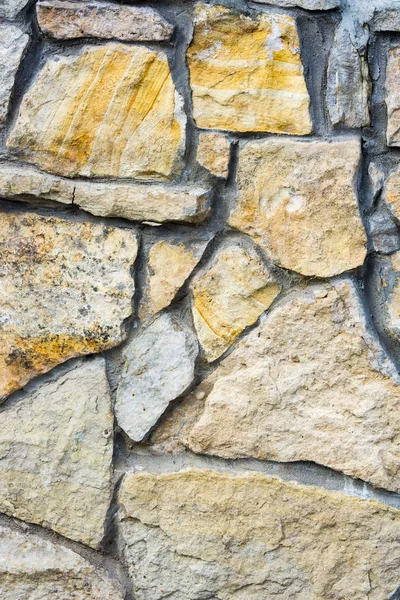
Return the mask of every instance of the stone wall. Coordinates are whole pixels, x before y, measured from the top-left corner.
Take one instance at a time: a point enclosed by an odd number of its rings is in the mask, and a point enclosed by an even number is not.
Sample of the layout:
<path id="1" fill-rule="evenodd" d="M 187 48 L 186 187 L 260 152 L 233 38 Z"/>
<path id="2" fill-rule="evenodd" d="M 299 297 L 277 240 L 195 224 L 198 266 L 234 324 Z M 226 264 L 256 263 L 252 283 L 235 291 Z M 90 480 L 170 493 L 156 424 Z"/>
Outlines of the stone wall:
<path id="1" fill-rule="evenodd" d="M 91 0 L 0 0 L 0 471 L 0 598 L 4 600 L 393 600 L 400 597 L 400 9 L 400 0 L 225 0 L 220 4 L 180 0 L 115 3 Z"/>

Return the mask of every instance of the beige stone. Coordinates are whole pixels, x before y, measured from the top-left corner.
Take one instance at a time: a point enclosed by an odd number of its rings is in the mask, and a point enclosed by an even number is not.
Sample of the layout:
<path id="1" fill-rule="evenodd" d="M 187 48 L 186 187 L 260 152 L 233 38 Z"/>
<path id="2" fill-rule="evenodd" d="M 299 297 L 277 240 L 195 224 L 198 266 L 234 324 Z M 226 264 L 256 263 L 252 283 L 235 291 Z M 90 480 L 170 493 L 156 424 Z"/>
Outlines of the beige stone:
<path id="1" fill-rule="evenodd" d="M 207 397 L 204 412 L 187 437 L 186 443 L 192 451 L 230 458 L 251 457 L 282 462 L 311 461 L 393 491 L 400 491 L 400 417 L 399 404 L 400 380 L 395 368 L 386 356 L 379 342 L 367 326 L 358 292 L 349 278 L 336 283 L 315 286 L 289 297 L 272 309 L 259 326 L 246 336 L 195 393 L 204 390 Z"/>
<path id="2" fill-rule="evenodd" d="M 19 528 L 2 525 L 0 529 L 0 587 L 2 600 L 124 600 L 125 594 L 120 584 L 109 576 L 103 569 L 96 568 L 79 554 L 61 545 L 28 531 L 23 531 Z"/>
<path id="3" fill-rule="evenodd" d="M 47 201 L 55 201 L 64 204 L 72 204 L 74 199 L 74 193 L 75 185 L 74 181 L 47 174 L 40 171 L 33 167 L 26 165 L 22 166 L 11 163 L 0 163 L 0 196 L 10 200 L 36 202 L 40 204 Z"/>
<path id="4" fill-rule="evenodd" d="M 78 0 L 40 0 L 36 6 L 36 13 L 39 26 L 45 36 L 60 39 L 87 38 L 89 37 L 121 40 L 130 42 L 135 41 L 162 41 L 169 40 L 173 33 L 173 27 L 155 10 L 149 7 L 133 7 L 114 3 L 93 1 L 85 2 Z"/>
<path id="5" fill-rule="evenodd" d="M 8 139 L 8 147 L 20 157 L 52 173 L 73 177 L 77 176 L 124 177 L 152 180 L 167 180 L 182 169 L 181 160 L 185 145 L 185 118 L 182 107 L 182 98 L 177 94 L 171 76 L 166 55 L 141 46 L 108 43 L 100 46 L 84 46 L 75 53 L 49 57 L 23 99 L 15 125 Z"/>
<path id="6" fill-rule="evenodd" d="M 310 101 L 304 77 L 300 53 L 300 45 L 295 22 L 292 17 L 274 13 L 263 13 L 256 17 L 239 14 L 222 6 L 214 6 L 198 3 L 195 8 L 194 35 L 187 54 L 193 101 L 193 114 L 197 125 L 201 128 L 218 129 L 245 132 L 270 132 L 300 135 L 308 134 L 313 130 L 308 108 Z"/>
<path id="7" fill-rule="evenodd" d="M 16 74 L 30 39 L 22 30 L 14 26 L 0 23 L 0 124 L 5 121 L 8 113 L 9 104 L 12 92 L 14 88 Z"/>
<path id="8" fill-rule="evenodd" d="M 400 46 L 389 49 L 388 56 L 386 78 L 386 102 L 388 119 L 387 124 L 387 144 L 390 146 L 400 146 Z"/>
<path id="9" fill-rule="evenodd" d="M 208 170 L 214 175 L 218 177 L 225 178 L 228 176 L 230 155 L 230 144 L 228 139 L 220 134 L 214 133 L 200 132 L 197 153 L 197 162 L 202 166 Z"/>
<path id="10" fill-rule="evenodd" d="M 22 387 L 34 377 L 75 356 L 100 352 L 119 344 L 125 337 L 123 322 L 132 312 L 132 299 L 134 287 L 131 271 L 137 252 L 136 236 L 132 231 L 84 222 L 77 222 L 51 217 L 43 217 L 28 213 L 7 214 L 3 212 L 0 216 L 0 321 L 2 325 L 0 335 L 0 398 L 4 398 L 12 392 Z"/>
<path id="11" fill-rule="evenodd" d="M 208 360 L 213 361 L 222 355 L 245 328 L 255 323 L 261 314 L 268 309 L 281 290 L 274 276 L 263 262 L 252 246 L 241 246 L 240 241 L 228 241 L 219 248 L 208 266 L 195 277 L 191 286 L 193 299 L 192 310 L 194 322 L 200 343 Z"/>
<path id="12" fill-rule="evenodd" d="M 191 235 L 188 239 L 178 236 L 155 241 L 148 250 L 146 269 L 146 282 L 143 288 L 143 294 L 139 310 L 139 315 L 142 320 L 147 320 L 169 305 L 175 297 L 177 293 L 184 284 L 201 258 L 211 236 L 197 236 Z"/>
<path id="13" fill-rule="evenodd" d="M 356 178 L 361 156 L 360 140 L 346 138 L 339 141 L 300 141 L 273 139 L 245 143 L 240 150 L 238 172 L 238 197 L 229 219 L 230 225 L 250 235 L 262 248 L 273 262 L 282 267 L 307 276 L 330 277 L 362 265 L 366 255 L 366 236 L 359 212 L 356 189 Z"/>
<path id="14" fill-rule="evenodd" d="M 96 548 L 104 537 L 104 525 L 112 494 L 111 481 L 111 470 L 113 451 L 113 416 L 111 408 L 111 398 L 106 375 L 104 359 L 98 358 L 92 361 L 76 366 L 53 381 L 49 381 L 5 404 L 0 410 L 0 511 L 11 516 L 52 529 L 67 537 Z"/>
<path id="15" fill-rule="evenodd" d="M 396 251 L 389 256 L 383 256 L 375 257 L 371 273 L 373 273 L 372 281 L 375 287 L 376 297 L 379 303 L 379 307 L 381 311 L 381 322 L 389 335 L 393 337 L 396 341 L 400 341 L 400 252 L 397 246 Z"/>
<path id="16" fill-rule="evenodd" d="M 203 598 L 226 600 L 264 600 L 278 598 L 285 600 L 388 600 L 400 585 L 400 511 L 374 501 L 361 500 L 343 494 L 285 482 L 259 474 L 246 473 L 234 475 L 206 470 L 192 470 L 187 472 L 160 474 L 138 473 L 125 477 L 120 494 L 122 533 L 125 541 L 124 552 L 133 581 L 135 596 L 138 600 L 159 600 L 161 596 L 175 600 L 196 600 Z"/>
<path id="17" fill-rule="evenodd" d="M 399 168 L 390 173 L 384 184 L 382 195 L 382 198 L 393 215 L 397 220 L 400 220 L 400 168 Z"/>

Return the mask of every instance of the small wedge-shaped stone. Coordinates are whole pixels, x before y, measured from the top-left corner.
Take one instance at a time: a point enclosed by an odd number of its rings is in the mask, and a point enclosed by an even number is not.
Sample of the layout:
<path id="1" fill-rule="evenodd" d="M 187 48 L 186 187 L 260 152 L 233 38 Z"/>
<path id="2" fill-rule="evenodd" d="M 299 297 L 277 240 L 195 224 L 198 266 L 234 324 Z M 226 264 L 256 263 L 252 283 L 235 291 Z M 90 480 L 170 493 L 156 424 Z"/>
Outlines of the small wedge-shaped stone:
<path id="1" fill-rule="evenodd" d="M 307 276 L 330 277 L 362 265 L 366 255 L 366 236 L 359 212 L 356 189 L 356 178 L 361 156 L 360 140 L 356 138 L 330 142 L 322 141 L 302 141 L 273 139 L 246 143 L 240 150 L 238 172 L 238 198 L 229 220 L 230 225 L 250 235 L 263 249 L 272 262 L 280 266 Z"/>
<path id="2" fill-rule="evenodd" d="M 98 358 L 76 367 L 52 381 L 48 381 L 28 393 L 20 394 L 0 409 L 0 512 L 53 529 L 64 536 L 96 548 L 103 538 L 105 520 L 111 499 L 111 470 L 113 450 L 113 417 L 111 407 L 111 398 L 106 375 L 104 359 Z"/>
<path id="3" fill-rule="evenodd" d="M 200 343 L 208 360 L 213 361 L 223 354 L 245 328 L 255 323 L 261 314 L 268 309 L 281 290 L 274 276 L 263 262 L 253 247 L 247 244 L 243 246 L 240 241 L 229 241 L 219 248 L 208 267 L 197 275 L 192 284 L 193 305 L 192 309 L 194 322 Z"/>
<path id="4" fill-rule="evenodd" d="M 7 144 L 18 156 L 56 174 L 68 176 L 103 176 L 163 180 L 168 179 L 181 170 L 181 158 L 185 144 L 185 118 L 182 107 L 182 98 L 177 94 L 171 76 L 166 55 L 140 46 L 110 43 L 100 46 L 85 46 L 76 53 L 49 57 L 23 99 L 17 119 Z"/>
<path id="5" fill-rule="evenodd" d="M 120 493 L 122 532 L 125 541 L 124 552 L 134 584 L 135 597 L 139 600 L 158 600 L 162 597 L 174 600 L 196 600 L 203 598 L 226 600 L 338 600 L 351 599 L 388 600 L 400 584 L 400 512 L 375 501 L 360 500 L 343 494 L 286 482 L 259 474 L 230 474 L 206 470 L 162 474 L 137 473 L 126 477 Z"/>
<path id="6" fill-rule="evenodd" d="M 107 226 L 43 217 L 28 213 L 0 214 L 0 398 L 4 398 L 12 392 L 21 388 L 30 380 L 72 357 L 103 351 L 119 344 L 125 337 L 123 322 L 131 313 L 134 282 L 130 274 L 137 254 L 136 235 L 131 231 Z"/>
<path id="7" fill-rule="evenodd" d="M 15 77 L 25 51 L 29 41 L 29 36 L 21 31 L 18 27 L 5 24 L 0 24 L 0 124 L 4 122 L 7 116 L 11 94 L 14 87 Z"/>
<path id="8" fill-rule="evenodd" d="M 194 36 L 187 53 L 193 101 L 193 113 L 197 126 L 207 128 L 246 132 L 273 132 L 300 135 L 310 134 L 312 127 L 309 112 L 309 98 L 300 57 L 300 45 L 294 19 L 286 15 L 263 13 L 255 18 L 234 12 L 223 6 L 211 6 L 199 3 L 195 7 Z"/>
<path id="9" fill-rule="evenodd" d="M 201 132 L 199 136 L 198 148 L 196 158 L 199 164 L 210 171 L 214 175 L 218 177 L 225 178 L 228 176 L 231 149 L 229 140 L 224 136 L 218 133 Z"/>
<path id="10" fill-rule="evenodd" d="M 159 316 L 128 343 L 123 354 L 125 362 L 120 379 L 115 408 L 118 424 L 133 441 L 140 441 L 147 435 L 171 402 L 184 393 L 193 381 L 195 361 L 198 354 L 198 343 L 193 331 L 183 322 L 173 315 L 165 313 Z"/>
<path id="11" fill-rule="evenodd" d="M 149 7 L 134 7 L 105 2 L 73 0 L 40 0 L 36 6 L 36 13 L 40 29 L 45 36 L 61 39 L 85 38 L 90 37 L 110 39 L 117 39 L 123 41 L 161 41 L 170 39 L 174 28 L 156 11 Z"/>
<path id="12" fill-rule="evenodd" d="M 22 532 L 19 528 L 13 528 L 2 525 L 0 529 L 0 586 L 1 600 L 124 600 L 125 594 L 120 584 L 101 569 L 96 568 L 81 556 L 62 545 L 54 543 L 35 534 Z"/>
<path id="13" fill-rule="evenodd" d="M 388 118 L 387 127 L 387 144 L 390 146 L 400 146 L 400 46 L 398 46 L 389 50 L 388 55 L 386 78 L 386 102 Z"/>
<path id="14" fill-rule="evenodd" d="M 309 10 L 329 10 L 341 7 L 340 6 L 340 0 L 254 0 L 255 2 L 260 3 L 266 3 L 270 5 L 277 6 L 285 8 L 298 7 Z"/>
<path id="15" fill-rule="evenodd" d="M 338 283 L 312 287 L 287 299 L 269 312 L 261 324 L 242 340 L 234 350 L 197 391 L 208 393 L 204 412 L 189 434 L 187 443 L 192 450 L 228 458 L 249 457 L 287 462 L 294 461 L 312 461 L 393 491 L 400 492 L 400 380 L 394 366 L 387 358 L 377 339 L 369 331 L 355 286 L 349 278 Z"/>

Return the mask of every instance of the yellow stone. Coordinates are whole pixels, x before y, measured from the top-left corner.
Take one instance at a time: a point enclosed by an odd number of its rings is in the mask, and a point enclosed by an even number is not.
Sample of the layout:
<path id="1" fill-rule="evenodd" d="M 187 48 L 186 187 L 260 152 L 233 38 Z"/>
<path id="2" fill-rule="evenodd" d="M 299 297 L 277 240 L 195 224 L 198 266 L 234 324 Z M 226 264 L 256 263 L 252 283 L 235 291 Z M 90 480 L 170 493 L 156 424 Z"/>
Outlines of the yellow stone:
<path id="1" fill-rule="evenodd" d="M 77 54 L 63 55 L 49 58 L 24 98 L 14 127 L 8 141 L 8 147 L 14 150 L 18 156 L 50 172 L 67 176 L 129 177 L 143 179 L 166 180 L 181 170 L 181 156 L 184 150 L 185 120 L 182 110 L 182 99 L 176 92 L 171 76 L 166 55 L 140 46 L 110 43 L 100 46 L 86 46 Z"/>
<path id="2" fill-rule="evenodd" d="M 202 132 L 199 136 L 199 140 L 197 152 L 197 162 L 202 166 L 208 170 L 214 175 L 218 177 L 225 178 L 228 176 L 228 171 L 230 156 L 230 144 L 228 139 L 219 133 L 208 133 Z"/>
<path id="3" fill-rule="evenodd" d="M 280 14 L 264 13 L 254 18 L 243 14 L 239 15 L 222 6 L 210 6 L 200 3 L 195 6 L 195 23 L 193 40 L 187 52 L 193 100 L 193 114 L 197 125 L 202 128 L 249 132 L 273 132 L 300 135 L 308 134 L 313 130 L 308 108 L 310 101 L 305 81 L 301 59 L 299 39 L 294 18 Z"/>
<path id="4" fill-rule="evenodd" d="M 292 483 L 255 473 L 228 473 L 194 469 L 189 471 L 162 474 L 138 473 L 127 476 L 122 485 L 120 494 L 122 535 L 125 541 L 124 553 L 133 582 L 135 597 L 150 600 L 158 600 L 163 597 L 191 600 L 202 598 L 229 600 L 385 600 L 391 597 L 400 583 L 400 511 L 371 500 L 362 500 L 344 494 Z"/>
<path id="5" fill-rule="evenodd" d="M 198 274 L 191 287 L 193 296 L 193 317 L 196 330 L 207 360 L 213 361 L 223 354 L 246 327 L 253 324 L 265 310 L 269 307 L 280 292 L 280 287 L 266 266 L 252 247 L 242 247 L 239 242 L 229 242 L 219 249 L 208 268 Z"/>

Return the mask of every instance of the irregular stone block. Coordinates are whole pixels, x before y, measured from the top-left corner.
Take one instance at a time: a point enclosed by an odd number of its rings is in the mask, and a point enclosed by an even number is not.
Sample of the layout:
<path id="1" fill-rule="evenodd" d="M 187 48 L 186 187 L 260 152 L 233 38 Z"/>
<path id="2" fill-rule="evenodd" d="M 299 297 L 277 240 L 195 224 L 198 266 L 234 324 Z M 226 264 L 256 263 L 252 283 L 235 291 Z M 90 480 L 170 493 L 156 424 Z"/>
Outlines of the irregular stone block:
<path id="1" fill-rule="evenodd" d="M 140 41 L 165 41 L 171 38 L 174 28 L 155 10 L 149 7 L 133 7 L 111 3 L 94 1 L 84 2 L 80 0 L 40 0 L 36 6 L 36 13 L 40 29 L 45 36 L 61 39 L 86 38 L 91 37 L 109 39 L 116 39 L 129 42 Z"/>
<path id="2" fill-rule="evenodd" d="M 304 135 L 313 131 L 308 108 L 310 101 L 303 73 L 298 35 L 294 19 L 288 16 L 272 13 L 263 13 L 255 18 L 234 12 L 222 6 L 210 6 L 199 3 L 195 7 L 194 36 L 187 54 L 192 92 L 194 118 L 199 128 L 205 128 L 247 132 L 273 132 L 300 135 Z"/>
<path id="3" fill-rule="evenodd" d="M 198 342 L 193 332 L 185 323 L 166 313 L 160 315 L 148 326 L 144 329 L 125 347 L 123 355 L 125 361 L 118 389 L 115 409 L 118 424 L 133 441 L 140 441 L 147 435 L 171 402 L 184 393 L 193 381 L 195 361 L 198 354 Z"/>
<path id="4" fill-rule="evenodd" d="M 298 7 L 309 10 L 329 10 L 341 7 L 340 6 L 340 0 L 254 0 L 255 2 L 260 3 L 266 3 L 270 5 L 277 6 L 285 8 Z"/>
<path id="5" fill-rule="evenodd" d="M 399 7 L 395 8 L 376 11 L 374 17 L 372 24 L 373 28 L 378 31 L 400 32 L 400 16 Z M 392 4 L 396 2 L 396 0 L 393 0 Z"/>
<path id="6" fill-rule="evenodd" d="M 2 600 L 64 600 L 68 599 L 87 600 L 123 600 L 126 596 L 120 585 L 115 579 L 111 579 L 102 569 L 97 569 L 78 554 L 63 546 L 42 538 L 32 533 L 24 533 L 20 530 L 2 525 L 0 529 L 0 587 Z"/>
<path id="7" fill-rule="evenodd" d="M 268 309 L 280 292 L 280 287 L 274 276 L 251 246 L 241 246 L 240 241 L 229 241 L 219 248 L 209 265 L 196 276 L 191 286 L 193 298 L 192 308 L 193 318 L 199 340 L 208 361 L 213 361 L 222 355 L 245 328 L 255 323 L 261 314 Z"/>
<path id="8" fill-rule="evenodd" d="M 0 17 L 4 17 L 8 19 L 14 19 L 18 14 L 27 4 L 29 0 L 1 0 L 0 7 Z"/>
<path id="9" fill-rule="evenodd" d="M 143 294 L 139 310 L 139 315 L 142 320 L 146 320 L 153 316 L 171 303 L 174 298 L 200 260 L 211 237 L 210 235 L 198 236 L 191 234 L 189 239 L 178 236 L 162 239 L 153 243 L 148 251 L 146 267 L 146 282 L 142 290 Z"/>
<path id="10" fill-rule="evenodd" d="M 375 252 L 386 254 L 389 254 L 400 249 L 400 233 L 398 227 L 390 214 L 383 206 L 379 206 L 377 210 L 369 217 L 369 229 Z"/>
<path id="11" fill-rule="evenodd" d="M 199 136 L 199 140 L 197 152 L 197 162 L 202 166 L 211 172 L 215 176 L 227 179 L 230 159 L 230 144 L 228 139 L 217 133 L 208 133 L 202 132 Z"/>
<path id="12" fill-rule="evenodd" d="M 100 46 L 85 46 L 76 53 L 49 57 L 23 99 L 16 123 L 8 139 L 8 146 L 20 157 L 56 174 L 70 176 L 128 177 L 143 179 L 169 179 L 182 169 L 181 160 L 185 145 L 185 118 L 182 107 L 182 99 L 176 91 L 171 76 L 166 55 L 140 46 L 110 43 Z"/>
<path id="13" fill-rule="evenodd" d="M 345 25 L 341 25 L 336 32 L 334 45 L 329 58 L 326 99 L 331 122 L 335 125 L 342 125 L 349 128 L 358 128 L 370 125 L 369 102 L 371 87 L 366 49 L 357 49 L 352 41 L 350 32 Z"/>
<path id="14" fill-rule="evenodd" d="M 386 79 L 386 102 L 388 118 L 387 127 L 387 144 L 390 146 L 400 146 L 400 46 L 389 49 L 388 56 Z"/>
<path id="15" fill-rule="evenodd" d="M 164 474 L 136 473 L 125 478 L 120 495 L 122 532 L 125 542 L 124 551 L 138 600 L 158 600 L 163 595 L 174 600 L 197 600 L 201 598 L 218 598 L 222 600 L 264 600 L 278 597 L 287 600 L 343 600 L 347 598 L 368 598 L 372 600 L 385 600 L 393 595 L 400 583 L 398 566 L 400 562 L 400 511 L 374 501 L 367 501 L 313 487 L 288 483 L 259 474 L 243 473 L 230 474 L 204 470 Z"/>
<path id="16" fill-rule="evenodd" d="M 383 186 L 382 195 L 382 199 L 385 204 L 395 218 L 400 222 L 400 167 L 391 172 L 385 181 Z"/>
<path id="17" fill-rule="evenodd" d="M 382 311 L 384 327 L 388 334 L 395 338 L 398 342 L 400 339 L 400 252 L 398 251 L 388 256 L 375 257 L 374 264 L 374 271 L 373 280 L 379 295 L 379 304 Z"/>
<path id="18" fill-rule="evenodd" d="M 315 286 L 289 297 L 270 311 L 259 326 L 240 342 L 230 355 L 224 359 L 204 385 L 197 388 L 197 394 L 203 390 L 207 396 L 204 412 L 188 436 L 186 443 L 192 451 L 230 458 L 251 457 L 282 462 L 312 461 L 368 482 L 375 486 L 398 492 L 400 488 L 400 421 L 399 404 L 400 380 L 395 368 L 386 356 L 379 342 L 367 326 L 362 306 L 354 284 L 348 278 L 336 283 Z"/>
<path id="19" fill-rule="evenodd" d="M 359 212 L 356 188 L 356 176 L 361 156 L 360 139 L 346 139 L 338 141 L 300 141 L 273 139 L 245 143 L 240 150 L 238 172 L 238 198 L 229 220 L 230 225 L 250 235 L 262 248 L 273 262 L 282 267 L 307 276 L 330 277 L 362 265 L 366 255 L 366 236 Z"/>
<path id="20" fill-rule="evenodd" d="M 28 35 L 24 33 L 17 27 L 0 23 L 0 124 L 5 121 L 7 116 L 10 98 L 14 87 L 15 77 L 30 39 Z"/>
<path id="21" fill-rule="evenodd" d="M 0 410 L 0 511 L 14 517 L 50 528 L 67 537 L 96 548 L 104 537 L 104 525 L 111 498 L 111 473 L 113 449 L 113 416 L 111 408 L 111 398 L 103 359 L 97 359 L 81 365 L 27 393 L 5 404 Z"/>
<path id="22" fill-rule="evenodd" d="M 10 163 L 0 163 L 0 196 L 10 200 L 38 202 L 39 204 L 43 201 L 54 201 L 66 204 L 72 204 L 74 200 L 75 181 L 71 180 L 65 179 L 42 172 L 33 167 L 27 165 L 21 166 Z"/>
<path id="23" fill-rule="evenodd" d="M 14 214 L 0 213 L 0 321 L 2 325 L 0 336 L 0 398 L 4 398 L 12 392 L 23 387 L 32 378 L 75 356 L 100 352 L 117 345 L 126 337 L 122 323 L 131 313 L 134 287 L 131 271 L 137 252 L 136 234 L 127 230 L 89 223 L 75 222 L 52 217 L 48 218 L 30 214 Z"/>

